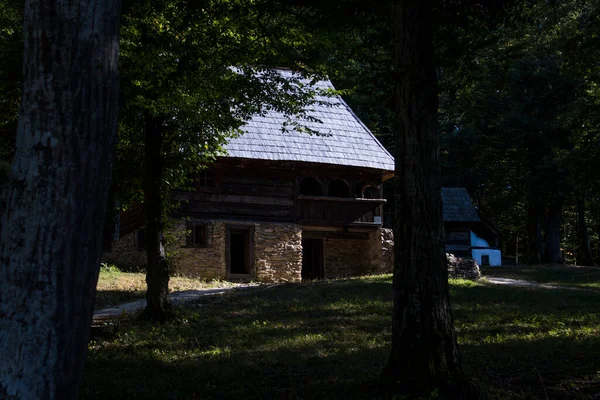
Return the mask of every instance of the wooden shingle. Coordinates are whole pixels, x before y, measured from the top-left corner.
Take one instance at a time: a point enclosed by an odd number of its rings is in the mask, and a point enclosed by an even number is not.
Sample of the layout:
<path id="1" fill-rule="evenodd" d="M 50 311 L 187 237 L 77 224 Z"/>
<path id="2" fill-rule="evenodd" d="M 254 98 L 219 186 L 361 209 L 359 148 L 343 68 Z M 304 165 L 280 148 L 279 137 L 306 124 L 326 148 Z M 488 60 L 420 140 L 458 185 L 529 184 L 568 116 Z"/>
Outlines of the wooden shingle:
<path id="1" fill-rule="evenodd" d="M 317 118 L 320 122 L 302 120 L 301 124 L 319 133 L 319 135 L 312 135 L 305 132 L 292 131 L 282 132 L 282 127 L 286 119 L 283 114 L 273 111 L 253 117 L 242 129 L 244 134 L 230 140 L 226 147 L 229 157 L 252 159 L 307 162 L 370 168 L 388 171 L 394 171 L 394 159 L 344 101 L 341 97 L 316 96 L 316 102 L 309 107 L 308 116 Z M 329 80 L 316 82 L 315 89 L 334 89 L 332 84 Z M 292 72 L 281 70 L 282 75 L 291 77 Z"/>
<path id="2" fill-rule="evenodd" d="M 480 221 L 477 211 L 472 202 L 466 189 L 464 188 L 449 188 L 442 188 L 443 210 L 443 218 L 444 222 L 473 222 Z"/>

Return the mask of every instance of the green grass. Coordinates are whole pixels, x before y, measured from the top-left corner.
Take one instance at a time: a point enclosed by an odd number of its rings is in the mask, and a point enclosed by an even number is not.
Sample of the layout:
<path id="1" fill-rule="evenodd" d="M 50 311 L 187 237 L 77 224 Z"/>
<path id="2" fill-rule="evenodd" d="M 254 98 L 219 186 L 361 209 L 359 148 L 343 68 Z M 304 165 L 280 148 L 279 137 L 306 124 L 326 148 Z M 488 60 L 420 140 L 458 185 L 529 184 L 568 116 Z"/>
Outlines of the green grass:
<path id="1" fill-rule="evenodd" d="M 485 277 L 501 277 L 526 280 L 541 283 L 600 290 L 600 267 L 557 266 L 547 266 L 530 266 L 508 267 L 481 267 L 482 273 Z"/>
<path id="2" fill-rule="evenodd" d="M 141 272 L 123 272 L 116 267 L 111 265 L 107 266 L 103 266 L 100 272 L 97 287 L 95 306 L 95 310 L 122 304 L 127 302 L 144 298 L 146 289 L 145 277 L 145 273 Z M 169 281 L 169 290 L 172 292 L 186 290 L 194 290 L 211 287 L 220 287 L 231 286 L 231 283 L 222 281 L 206 281 L 198 279 L 183 277 L 171 277 Z"/>
<path id="3" fill-rule="evenodd" d="M 82 391 L 83 399 L 129 398 L 151 399 L 380 399 L 376 383 L 390 349 L 391 276 L 373 277 L 306 284 L 288 284 L 243 295 L 231 294 L 206 299 L 202 308 L 194 305 L 179 310 L 177 319 L 162 326 L 153 326 L 141 320 L 122 326 L 117 338 L 91 342 Z M 465 369 L 487 399 L 590 398 L 600 390 L 600 296 L 588 291 L 528 289 L 452 280 L 451 291 L 455 318 Z"/>

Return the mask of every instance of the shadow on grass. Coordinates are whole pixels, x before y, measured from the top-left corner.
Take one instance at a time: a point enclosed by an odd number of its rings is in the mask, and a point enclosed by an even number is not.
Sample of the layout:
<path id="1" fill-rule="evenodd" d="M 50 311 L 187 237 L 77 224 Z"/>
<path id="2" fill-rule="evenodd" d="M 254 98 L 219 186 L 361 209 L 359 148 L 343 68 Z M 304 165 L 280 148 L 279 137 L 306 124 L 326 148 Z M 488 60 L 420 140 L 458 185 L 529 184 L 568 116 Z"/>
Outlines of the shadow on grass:
<path id="1" fill-rule="evenodd" d="M 121 304 L 136 300 L 143 299 L 145 296 L 145 292 L 140 290 L 134 291 L 112 290 L 98 290 L 96 293 L 96 297 L 95 301 L 94 310 L 99 310 L 105 308 L 113 307 Z"/>
<path id="2" fill-rule="evenodd" d="M 215 298 L 206 298 L 201 308 L 194 305 L 180 309 L 177 320 L 159 327 L 139 321 L 123 328 L 115 339 L 91 343 L 82 398 L 215 399 L 381 399 L 376 382 L 388 355 L 391 335 L 391 285 L 388 277 L 296 285 L 292 284 L 258 291 L 250 295 L 229 294 Z M 587 398 L 600 382 L 596 372 L 600 368 L 598 330 L 600 318 L 596 313 L 600 300 L 585 292 L 549 291 L 471 284 L 452 283 L 451 287 L 456 323 L 466 371 L 482 388 L 482 393 L 489 398 L 573 398 Z"/>

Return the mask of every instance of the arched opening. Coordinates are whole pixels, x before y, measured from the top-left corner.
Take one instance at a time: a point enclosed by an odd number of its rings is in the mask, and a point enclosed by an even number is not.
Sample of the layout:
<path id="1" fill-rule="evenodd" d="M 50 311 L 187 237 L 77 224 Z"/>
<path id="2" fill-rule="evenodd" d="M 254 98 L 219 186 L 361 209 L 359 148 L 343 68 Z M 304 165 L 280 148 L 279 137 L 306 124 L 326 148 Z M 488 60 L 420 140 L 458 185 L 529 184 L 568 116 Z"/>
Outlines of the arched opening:
<path id="1" fill-rule="evenodd" d="M 310 177 L 301 180 L 299 190 L 300 190 L 300 194 L 304 195 L 313 196 L 323 196 L 323 188 L 321 183 L 317 179 Z"/>
<path id="2" fill-rule="evenodd" d="M 328 196 L 333 197 L 342 197 L 346 198 L 350 197 L 350 187 L 345 181 L 340 179 L 336 179 L 331 181 L 328 186 Z"/>
<path id="3" fill-rule="evenodd" d="M 365 185 L 362 190 L 361 197 L 367 199 L 375 199 L 380 197 L 380 192 L 378 188 L 376 186 L 372 185 Z"/>

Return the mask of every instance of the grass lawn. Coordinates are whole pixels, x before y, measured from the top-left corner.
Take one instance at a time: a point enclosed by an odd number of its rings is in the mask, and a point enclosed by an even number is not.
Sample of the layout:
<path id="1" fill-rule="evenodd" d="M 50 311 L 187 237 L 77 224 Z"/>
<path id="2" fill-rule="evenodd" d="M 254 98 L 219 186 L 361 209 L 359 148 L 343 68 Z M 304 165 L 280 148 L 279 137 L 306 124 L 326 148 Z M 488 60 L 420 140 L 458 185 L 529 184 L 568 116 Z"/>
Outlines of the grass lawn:
<path id="1" fill-rule="evenodd" d="M 591 289 L 596 289 L 600 290 L 600 267 L 557 266 L 522 266 L 516 267 L 481 267 L 482 273 L 485 277 L 500 277 L 527 280 L 535 282 Z"/>
<path id="2" fill-rule="evenodd" d="M 101 268 L 98 282 L 95 306 L 96 310 L 121 304 L 130 301 L 144 298 L 146 289 L 145 277 L 145 273 L 122 272 L 115 267 Z M 170 291 L 177 291 L 199 289 L 209 287 L 215 287 L 230 286 L 230 283 L 221 281 L 208 282 L 197 279 L 182 277 L 171 277 L 169 281 L 169 287 Z"/>
<path id="3" fill-rule="evenodd" d="M 138 321 L 122 326 L 116 338 L 90 343 L 82 394 L 84 399 L 344 399 L 379 399 L 376 381 L 390 349 L 391 276 L 372 277 L 305 284 L 289 284 L 245 294 L 231 294 L 203 299 L 204 306 L 191 305 L 179 310 L 177 319 L 160 327 Z M 481 388 L 484 398 L 499 399 L 593 398 L 600 390 L 600 296 L 588 291 L 517 288 L 458 280 L 452 280 L 451 290 L 455 319 L 466 371 Z"/>

